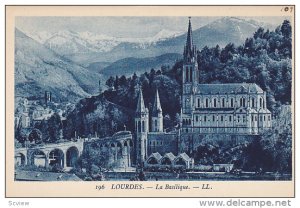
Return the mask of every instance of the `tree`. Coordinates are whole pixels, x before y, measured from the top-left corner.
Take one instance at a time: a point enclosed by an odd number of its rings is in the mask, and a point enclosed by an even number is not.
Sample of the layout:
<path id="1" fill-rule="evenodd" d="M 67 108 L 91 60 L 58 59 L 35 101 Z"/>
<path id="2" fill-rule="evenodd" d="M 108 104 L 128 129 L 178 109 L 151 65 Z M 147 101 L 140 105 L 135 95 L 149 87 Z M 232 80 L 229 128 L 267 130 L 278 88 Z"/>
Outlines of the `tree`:
<path id="1" fill-rule="evenodd" d="M 47 128 L 49 135 L 49 142 L 59 142 L 60 138 L 60 131 L 62 128 L 62 123 L 60 115 L 58 113 L 54 113 L 50 118 L 48 121 L 48 130 Z"/>
<path id="2" fill-rule="evenodd" d="M 32 130 L 28 137 L 28 140 L 31 142 L 33 142 L 34 140 L 35 144 L 40 144 L 44 141 L 42 139 L 42 135 L 41 131 L 35 128 L 35 129 Z"/>
<path id="3" fill-rule="evenodd" d="M 253 36 L 255 40 L 256 39 L 259 38 L 263 38 L 264 33 L 264 29 L 261 27 L 260 26 L 256 32 L 255 32 Z"/>
<path id="4" fill-rule="evenodd" d="M 125 76 L 123 75 L 122 75 L 119 80 L 119 85 L 123 87 L 125 87 L 127 84 L 127 80 Z"/>
<path id="5" fill-rule="evenodd" d="M 115 80 L 114 77 L 110 76 L 110 78 L 106 81 L 106 85 L 110 88 L 112 88 L 114 85 Z"/>
<path id="6" fill-rule="evenodd" d="M 280 30 L 282 34 L 285 38 L 291 38 L 292 32 L 291 34 L 292 30 L 289 20 L 288 22 L 288 20 L 284 20 L 283 25 L 282 23 L 281 28 Z"/>

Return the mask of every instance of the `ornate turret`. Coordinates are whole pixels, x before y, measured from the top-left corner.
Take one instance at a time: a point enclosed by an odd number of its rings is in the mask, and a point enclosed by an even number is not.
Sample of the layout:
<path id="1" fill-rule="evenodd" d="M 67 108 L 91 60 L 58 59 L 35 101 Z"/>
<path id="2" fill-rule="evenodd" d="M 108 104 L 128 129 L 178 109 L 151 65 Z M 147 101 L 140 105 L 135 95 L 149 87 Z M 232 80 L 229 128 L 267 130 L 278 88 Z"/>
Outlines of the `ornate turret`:
<path id="1" fill-rule="evenodd" d="M 151 117 L 152 124 L 152 128 L 151 128 L 153 132 L 162 132 L 163 130 L 163 118 L 161 105 L 158 91 L 157 89 L 156 93 L 153 108 L 151 113 L 152 119 Z"/>

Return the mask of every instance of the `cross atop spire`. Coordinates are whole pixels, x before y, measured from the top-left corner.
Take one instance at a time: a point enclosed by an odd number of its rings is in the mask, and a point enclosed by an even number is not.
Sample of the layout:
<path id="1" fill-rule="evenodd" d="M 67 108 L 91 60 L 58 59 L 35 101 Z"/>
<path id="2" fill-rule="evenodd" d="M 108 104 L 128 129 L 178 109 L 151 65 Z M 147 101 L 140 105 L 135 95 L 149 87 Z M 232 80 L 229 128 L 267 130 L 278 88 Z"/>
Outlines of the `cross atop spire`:
<path id="1" fill-rule="evenodd" d="M 152 116 L 157 116 L 159 112 L 160 114 L 162 111 L 160 100 L 158 90 L 156 90 L 155 100 L 154 103 L 152 111 Z"/>

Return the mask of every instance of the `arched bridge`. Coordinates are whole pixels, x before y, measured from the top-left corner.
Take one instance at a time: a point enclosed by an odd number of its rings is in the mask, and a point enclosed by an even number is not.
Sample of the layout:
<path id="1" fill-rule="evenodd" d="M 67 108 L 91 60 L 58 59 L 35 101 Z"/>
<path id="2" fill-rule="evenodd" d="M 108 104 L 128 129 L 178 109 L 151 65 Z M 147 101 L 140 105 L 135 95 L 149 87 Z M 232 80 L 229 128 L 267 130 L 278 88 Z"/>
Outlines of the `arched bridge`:
<path id="1" fill-rule="evenodd" d="M 84 139 L 80 139 L 77 141 L 67 142 L 55 144 L 47 144 L 42 146 L 38 146 L 27 148 L 19 148 L 15 149 L 15 165 L 34 165 L 39 166 L 46 167 L 57 164 L 64 168 L 70 167 L 74 167 L 78 158 L 79 158 L 83 151 L 84 145 Z"/>

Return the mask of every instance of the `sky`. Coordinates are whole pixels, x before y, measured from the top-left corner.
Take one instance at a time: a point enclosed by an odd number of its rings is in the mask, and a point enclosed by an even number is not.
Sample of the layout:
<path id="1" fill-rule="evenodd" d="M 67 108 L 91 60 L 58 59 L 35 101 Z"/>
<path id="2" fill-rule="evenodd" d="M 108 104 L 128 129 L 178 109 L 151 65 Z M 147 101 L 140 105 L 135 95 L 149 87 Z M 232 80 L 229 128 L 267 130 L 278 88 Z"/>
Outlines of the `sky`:
<path id="1" fill-rule="evenodd" d="M 110 36 L 126 38 L 131 37 L 131 38 L 138 37 L 140 38 L 153 36 L 163 29 L 174 31 L 186 31 L 188 22 L 188 17 L 129 17 L 131 16 L 123 17 L 107 17 L 109 16 L 101 17 L 44 17 L 16 17 L 16 27 L 22 31 L 31 33 L 44 31 L 53 33 L 58 31 L 67 30 L 78 32 L 85 32 L 87 31 L 98 34 L 102 34 Z M 250 19 L 274 25 L 280 25 L 286 17 L 239 17 L 237 18 Z M 194 30 L 222 17 L 192 17 L 193 30 Z"/>

